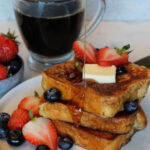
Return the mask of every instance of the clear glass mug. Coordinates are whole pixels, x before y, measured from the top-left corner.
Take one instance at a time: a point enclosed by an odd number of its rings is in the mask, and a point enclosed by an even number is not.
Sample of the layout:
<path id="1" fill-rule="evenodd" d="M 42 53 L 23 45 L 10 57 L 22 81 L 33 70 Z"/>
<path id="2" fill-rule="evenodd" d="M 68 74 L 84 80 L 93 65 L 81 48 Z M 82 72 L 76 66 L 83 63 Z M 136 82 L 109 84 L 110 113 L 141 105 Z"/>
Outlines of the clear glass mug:
<path id="1" fill-rule="evenodd" d="M 55 64 L 71 59 L 73 56 L 72 46 L 73 42 L 79 38 L 84 38 L 85 34 L 83 31 L 84 24 L 86 19 L 85 18 L 86 10 L 87 6 L 87 0 L 14 0 L 14 9 L 17 23 L 23 39 L 27 47 L 31 54 L 28 59 L 28 64 L 30 68 L 36 71 L 41 71 Z M 87 27 L 87 31 L 86 36 L 95 29 L 97 24 L 99 23 L 103 12 L 102 7 L 102 0 L 94 0 L 97 4 L 98 8 L 94 16 L 89 22 Z"/>

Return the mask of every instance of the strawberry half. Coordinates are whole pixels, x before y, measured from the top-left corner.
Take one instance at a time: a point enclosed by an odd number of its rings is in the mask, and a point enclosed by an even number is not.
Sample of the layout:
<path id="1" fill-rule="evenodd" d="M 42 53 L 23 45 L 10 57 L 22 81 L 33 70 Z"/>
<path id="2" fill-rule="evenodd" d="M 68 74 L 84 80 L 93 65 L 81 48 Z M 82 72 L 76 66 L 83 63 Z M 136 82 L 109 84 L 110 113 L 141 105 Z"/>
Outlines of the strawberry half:
<path id="1" fill-rule="evenodd" d="M 7 77 L 7 71 L 6 67 L 0 64 L 0 80 L 6 79 Z"/>
<path id="2" fill-rule="evenodd" d="M 48 146 L 51 150 L 57 150 L 57 134 L 56 129 L 54 125 L 51 120 L 45 118 L 41 118 L 42 117 L 38 118 L 34 118 L 24 126 L 22 131 L 24 136 L 26 140 L 32 144 L 39 146 L 39 145 L 43 145 L 43 144 Z"/>
<path id="3" fill-rule="evenodd" d="M 84 56 L 86 60 L 86 64 L 87 63 L 95 64 L 96 62 L 96 50 L 90 43 L 86 43 L 86 45 L 85 47 L 84 42 L 79 41 L 75 41 L 73 45 L 73 49 L 76 57 L 77 58 L 83 62 L 84 62 Z M 86 49 L 84 48 L 86 47 Z M 85 53 L 87 54 L 84 54 Z"/>
<path id="4" fill-rule="evenodd" d="M 128 63 L 128 61 L 129 57 L 127 52 L 125 50 L 121 51 L 121 48 L 119 54 L 118 53 L 116 49 L 106 48 L 101 48 L 98 52 L 97 59 L 97 63 L 101 66 L 109 66 L 113 65 L 118 66 L 123 65 L 127 63 Z"/>
<path id="5" fill-rule="evenodd" d="M 19 104 L 18 107 L 20 109 L 24 109 L 29 111 L 30 110 L 31 110 L 34 116 L 39 116 L 39 106 L 41 101 L 40 98 L 33 96 L 29 96 L 31 97 L 26 97 L 23 99 L 22 100 Z"/>
<path id="6" fill-rule="evenodd" d="M 8 126 L 10 130 L 15 130 L 13 129 L 21 130 L 25 124 L 29 121 L 30 121 L 29 112 L 26 110 L 22 109 L 18 109 L 16 110 L 12 113 L 12 114 L 8 123 Z"/>

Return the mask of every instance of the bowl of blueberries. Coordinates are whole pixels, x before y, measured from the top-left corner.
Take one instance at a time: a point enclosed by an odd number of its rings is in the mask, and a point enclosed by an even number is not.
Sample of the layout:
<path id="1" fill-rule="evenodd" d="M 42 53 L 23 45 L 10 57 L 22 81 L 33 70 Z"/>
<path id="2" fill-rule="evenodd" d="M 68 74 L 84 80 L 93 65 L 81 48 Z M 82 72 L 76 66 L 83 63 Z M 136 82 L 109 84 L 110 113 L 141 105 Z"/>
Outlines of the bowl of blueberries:
<path id="1" fill-rule="evenodd" d="M 14 32 L 12 34 L 9 30 L 7 34 L 5 34 L 1 33 L 0 36 L 0 97 L 1 97 L 7 92 L 18 84 L 20 83 L 23 78 L 24 70 L 24 64 L 23 60 L 18 54 L 19 49 L 18 48 L 19 42 L 17 41 L 16 40 L 17 37 Z"/>
<path id="2" fill-rule="evenodd" d="M 7 77 L 5 79 L 1 80 L 0 81 L 0 97 L 1 97 L 11 89 L 21 82 L 23 78 L 24 70 L 24 63 L 22 59 L 18 54 L 17 56 L 8 63 L 7 63 L 3 65 L 6 69 L 7 73 Z M 0 68 L 1 70 L 1 66 L 0 64 Z"/>

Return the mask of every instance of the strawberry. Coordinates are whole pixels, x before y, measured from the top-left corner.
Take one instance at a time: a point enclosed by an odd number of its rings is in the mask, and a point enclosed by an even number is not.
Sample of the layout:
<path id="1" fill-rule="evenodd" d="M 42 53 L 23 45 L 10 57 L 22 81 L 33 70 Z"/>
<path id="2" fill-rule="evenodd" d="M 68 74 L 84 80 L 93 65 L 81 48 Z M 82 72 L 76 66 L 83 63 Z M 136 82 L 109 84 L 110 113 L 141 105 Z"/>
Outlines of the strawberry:
<path id="1" fill-rule="evenodd" d="M 27 110 L 22 109 L 19 109 L 15 110 L 12 114 L 8 123 L 8 126 L 10 130 L 15 130 L 13 129 L 21 130 L 26 123 L 30 120 L 29 113 Z"/>
<path id="2" fill-rule="evenodd" d="M 130 45 L 127 45 L 125 46 L 121 49 L 117 48 L 116 49 L 112 49 L 107 47 L 105 48 L 101 48 L 98 52 L 97 59 L 97 63 L 101 66 L 109 66 L 113 65 L 118 66 L 123 65 L 127 63 L 128 63 L 129 56 L 128 53 L 132 52 L 127 50 L 130 48 Z"/>
<path id="3" fill-rule="evenodd" d="M 29 111 L 30 110 L 31 110 L 34 116 L 39 116 L 39 112 L 40 98 L 33 96 L 29 96 L 31 97 L 27 97 L 23 98 L 21 102 L 19 103 L 18 108 L 20 109 L 24 109 Z"/>
<path id="4" fill-rule="evenodd" d="M 14 58 L 16 56 L 18 52 L 18 45 L 16 40 L 15 42 L 16 38 L 17 37 L 13 34 L 15 33 L 10 33 L 10 31 L 6 34 L 0 34 L 0 62 L 7 62 Z"/>
<path id="5" fill-rule="evenodd" d="M 57 134 L 56 129 L 54 125 L 51 120 L 45 118 L 39 117 L 41 118 L 34 118 L 25 125 L 22 130 L 24 136 L 26 140 L 32 144 L 39 146 L 39 145 L 43 145 L 43 144 L 48 146 L 51 150 L 57 150 Z"/>
<path id="6" fill-rule="evenodd" d="M 6 79 L 7 77 L 7 71 L 6 67 L 0 64 L 0 80 Z"/>
<path id="7" fill-rule="evenodd" d="M 80 41 L 75 41 L 73 44 L 73 48 L 76 58 L 77 58 L 83 62 L 84 62 L 84 58 L 86 59 L 86 63 L 88 63 L 95 64 L 96 62 L 96 50 L 90 43 L 86 43 L 86 46 L 84 46 L 84 42 Z M 84 54 L 85 53 L 87 54 Z"/>

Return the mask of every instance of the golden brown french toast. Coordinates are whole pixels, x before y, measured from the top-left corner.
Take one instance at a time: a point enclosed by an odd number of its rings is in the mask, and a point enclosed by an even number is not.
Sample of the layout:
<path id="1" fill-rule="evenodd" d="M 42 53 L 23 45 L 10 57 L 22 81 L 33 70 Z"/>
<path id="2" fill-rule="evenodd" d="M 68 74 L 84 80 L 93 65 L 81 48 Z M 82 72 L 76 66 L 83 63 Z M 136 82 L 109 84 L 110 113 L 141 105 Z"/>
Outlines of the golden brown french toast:
<path id="1" fill-rule="evenodd" d="M 71 62 L 65 62 L 54 66 L 48 69 L 42 73 L 43 78 L 42 81 L 42 86 L 44 90 L 46 90 L 50 88 L 56 88 L 61 91 L 63 100 L 70 101 L 87 112 L 89 112 L 97 115 L 104 118 L 107 118 L 115 116 L 116 114 L 124 109 L 124 103 L 127 101 L 133 101 L 137 99 L 142 99 L 145 95 L 147 91 L 148 87 L 150 83 L 150 70 L 146 68 L 143 66 L 139 66 L 132 63 L 129 63 L 125 65 L 127 69 L 127 73 L 122 75 L 117 75 L 116 79 L 116 83 L 110 84 L 101 84 L 91 81 L 87 81 L 89 80 L 83 81 L 82 78 L 82 74 L 75 69 L 74 66 L 74 61 L 69 61 Z M 73 73 L 77 74 L 75 78 L 71 80 L 69 78 L 69 74 L 70 74 Z M 85 85 L 86 83 L 86 87 L 85 89 Z"/>
<path id="2" fill-rule="evenodd" d="M 137 130 L 145 129 L 143 128 L 146 126 L 147 122 L 145 114 L 141 108 L 140 106 L 138 110 L 138 111 L 134 113 L 130 114 L 128 112 L 128 114 L 124 112 L 120 113 L 114 117 L 112 118 L 102 118 L 96 115 L 83 111 L 80 119 L 80 123 L 79 124 L 84 127 L 88 127 L 88 128 L 100 130 L 105 131 L 112 133 L 118 133 L 120 134 L 127 133 L 133 128 L 133 124 Z M 77 109 L 76 108 L 70 105 L 69 106 L 62 103 L 48 103 L 48 102 L 41 105 L 39 111 L 40 115 L 46 118 L 49 118 L 53 120 L 58 120 L 71 123 L 75 123 L 74 122 L 77 116 L 73 116 L 73 115 L 70 110 L 70 108 Z M 142 126 L 139 127 L 140 122 L 143 122 Z M 75 112 L 76 110 L 75 109 L 74 111 Z"/>
<path id="3" fill-rule="evenodd" d="M 53 124 L 54 123 L 59 134 L 59 135 L 64 136 L 70 136 L 76 144 L 80 146 L 89 150 L 119 150 L 121 146 L 129 142 L 130 139 L 134 133 L 134 130 L 131 130 L 129 133 L 120 135 L 107 133 L 106 132 L 102 132 L 90 129 L 79 127 L 77 127 L 71 124 L 60 121 L 53 120 Z"/>
<path id="4" fill-rule="evenodd" d="M 58 132 L 61 136 L 69 136 L 73 139 L 76 144 L 89 150 L 119 150 L 121 146 L 128 143 L 133 134 L 138 130 L 141 130 L 145 128 L 147 124 L 147 120 L 145 115 L 141 108 L 139 111 L 133 128 L 128 133 L 124 134 L 114 134 L 106 132 L 95 130 L 83 127 L 78 127 L 70 123 L 62 122 L 64 121 L 53 120 L 53 122 L 55 125 Z"/>
<path id="5" fill-rule="evenodd" d="M 136 118 L 134 123 L 134 127 L 132 127 L 136 130 L 144 130 L 142 129 L 146 128 L 147 124 L 147 118 L 143 110 L 140 108 L 138 111 L 137 116 L 136 114 Z"/>

